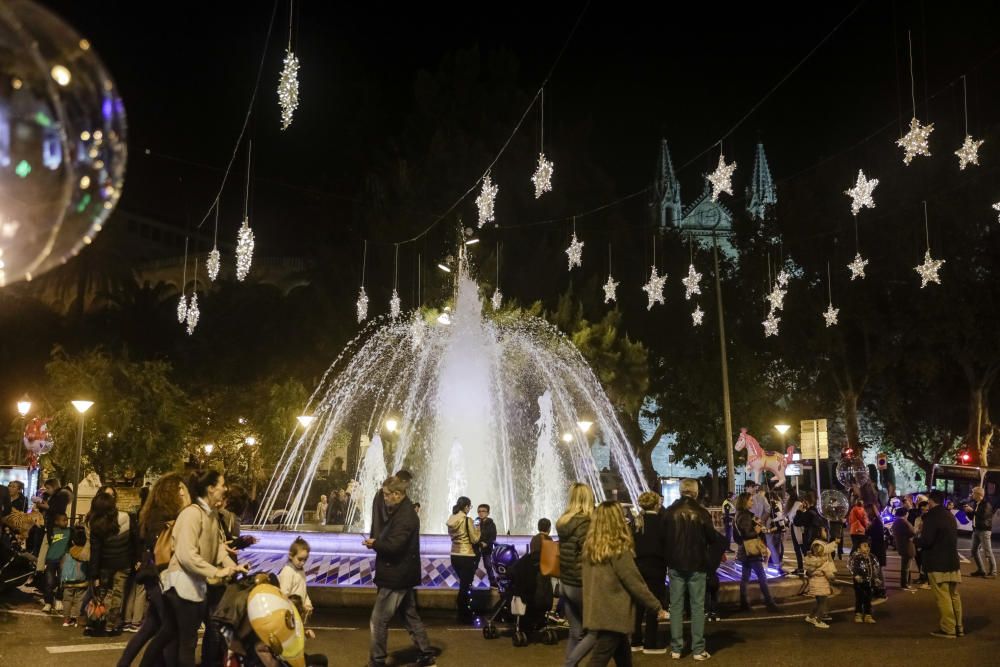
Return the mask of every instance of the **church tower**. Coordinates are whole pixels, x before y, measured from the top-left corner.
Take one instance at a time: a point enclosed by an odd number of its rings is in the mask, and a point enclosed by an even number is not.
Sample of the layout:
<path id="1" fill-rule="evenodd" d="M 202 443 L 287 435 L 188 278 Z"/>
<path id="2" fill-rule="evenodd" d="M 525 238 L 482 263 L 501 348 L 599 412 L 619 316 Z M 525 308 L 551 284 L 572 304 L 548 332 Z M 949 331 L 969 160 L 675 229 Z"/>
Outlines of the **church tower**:
<path id="1" fill-rule="evenodd" d="M 768 164 L 762 143 L 758 142 L 756 148 L 751 183 L 746 190 L 746 209 L 751 219 L 757 221 L 763 221 L 767 216 L 768 210 L 778 202 L 774 182 Z"/>
<path id="2" fill-rule="evenodd" d="M 657 171 L 653 186 L 653 200 L 652 204 L 655 208 L 655 214 L 661 231 L 669 227 L 679 227 L 682 217 L 682 208 L 680 190 L 680 185 L 676 177 L 669 150 L 667 139 L 662 139 Z"/>

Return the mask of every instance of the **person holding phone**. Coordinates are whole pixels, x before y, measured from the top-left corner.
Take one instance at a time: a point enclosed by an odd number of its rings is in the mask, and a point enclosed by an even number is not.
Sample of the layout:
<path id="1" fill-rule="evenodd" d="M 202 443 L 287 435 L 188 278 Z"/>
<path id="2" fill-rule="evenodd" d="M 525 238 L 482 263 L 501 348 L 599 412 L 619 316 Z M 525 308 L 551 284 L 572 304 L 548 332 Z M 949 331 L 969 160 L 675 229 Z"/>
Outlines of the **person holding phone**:
<path id="1" fill-rule="evenodd" d="M 499 589 L 492 561 L 492 555 L 497 536 L 497 529 L 494 520 L 489 516 L 491 509 L 489 504 L 480 504 L 477 509 L 477 517 L 474 521 L 474 525 L 480 530 L 480 538 L 474 547 L 477 555 L 476 564 L 476 570 L 481 559 L 492 589 Z"/>

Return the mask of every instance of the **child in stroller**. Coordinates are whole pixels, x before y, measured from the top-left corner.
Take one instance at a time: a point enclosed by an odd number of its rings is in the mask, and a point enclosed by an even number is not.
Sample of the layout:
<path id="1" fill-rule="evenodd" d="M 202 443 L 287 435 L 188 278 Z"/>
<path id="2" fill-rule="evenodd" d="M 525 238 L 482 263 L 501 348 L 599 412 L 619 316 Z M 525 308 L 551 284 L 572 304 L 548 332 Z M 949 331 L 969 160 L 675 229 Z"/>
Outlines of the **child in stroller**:
<path id="1" fill-rule="evenodd" d="M 515 546 L 507 544 L 495 544 L 493 562 L 496 569 L 500 599 L 489 618 L 483 625 L 483 638 L 494 639 L 500 636 L 496 622 L 513 622 L 512 639 L 514 647 L 526 646 L 531 636 L 539 637 L 544 644 L 555 644 L 559 641 L 558 628 L 549 624 L 545 614 L 551 610 L 553 599 L 552 577 L 542 575 L 540 571 L 540 550 L 519 558 Z"/>

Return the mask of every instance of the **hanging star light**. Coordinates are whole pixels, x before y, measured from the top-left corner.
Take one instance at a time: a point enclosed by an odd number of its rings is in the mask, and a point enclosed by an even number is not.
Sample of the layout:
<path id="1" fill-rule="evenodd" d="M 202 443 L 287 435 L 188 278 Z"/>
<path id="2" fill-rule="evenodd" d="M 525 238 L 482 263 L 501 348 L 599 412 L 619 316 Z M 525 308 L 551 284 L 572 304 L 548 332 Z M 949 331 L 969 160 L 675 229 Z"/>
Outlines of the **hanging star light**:
<path id="1" fill-rule="evenodd" d="M 254 243 L 254 235 L 252 230 L 249 226 L 248 218 L 245 218 L 238 234 L 236 250 L 236 276 L 238 281 L 243 281 L 247 276 L 250 269 L 253 257 Z"/>
<path id="2" fill-rule="evenodd" d="M 770 305 L 771 312 L 783 309 L 783 300 L 787 291 L 783 289 L 776 283 L 772 290 L 766 298 Z"/>
<path id="3" fill-rule="evenodd" d="M 281 72 L 277 91 L 281 110 L 282 124 L 282 130 L 287 129 L 292 122 L 293 114 L 298 105 L 298 86 L 297 75 L 299 67 L 299 61 L 291 50 L 286 50 L 283 68 Z"/>
<path id="4" fill-rule="evenodd" d="M 501 291 L 498 287 L 494 292 L 491 298 L 491 304 L 494 311 L 499 311 L 502 304 L 503 296 Z"/>
<path id="5" fill-rule="evenodd" d="M 992 208 L 997 211 L 1000 212 L 1000 202 L 999 202 L 992 204 Z M 998 213 L 998 222 L 1000 222 L 1000 213 Z"/>
<path id="6" fill-rule="evenodd" d="M 874 189 L 879 183 L 879 179 L 867 179 L 862 170 L 859 169 L 857 180 L 854 186 L 843 193 L 852 198 L 851 210 L 853 215 L 857 215 L 860 210 L 865 207 L 875 209 L 875 204 L 872 195 Z"/>
<path id="7" fill-rule="evenodd" d="M 854 260 L 846 266 L 851 272 L 851 279 L 852 281 L 858 278 L 865 279 L 865 267 L 868 263 L 868 260 L 864 259 L 858 251 L 855 256 Z"/>
<path id="8" fill-rule="evenodd" d="M 682 284 L 685 286 L 685 299 L 688 300 L 694 295 L 702 294 L 699 283 L 702 276 L 699 272 L 698 274 L 692 262 L 689 266 L 689 270 L 687 276 L 681 280 Z"/>
<path id="9" fill-rule="evenodd" d="M 770 310 L 768 316 L 762 323 L 764 330 L 765 337 L 776 336 L 779 332 L 778 326 L 780 322 L 780 318 L 776 317 L 774 311 Z"/>
<path id="10" fill-rule="evenodd" d="M 704 313 L 700 307 L 700 305 L 696 304 L 696 308 L 692 313 L 692 324 L 696 327 L 701 325 L 703 321 Z"/>
<path id="11" fill-rule="evenodd" d="M 182 294 L 178 303 L 177 310 L 177 315 L 178 323 L 184 324 L 187 316 L 187 308 L 188 308 L 186 295 Z"/>
<path id="12" fill-rule="evenodd" d="M 359 324 L 367 318 L 369 300 L 367 295 L 363 286 L 360 289 L 358 298 L 356 302 L 357 320 Z"/>
<path id="13" fill-rule="evenodd" d="M 489 173 L 487 173 L 483 180 L 482 191 L 475 201 L 478 208 L 479 216 L 478 227 L 483 227 L 486 223 L 494 221 L 494 203 L 499 190 L 498 186 L 493 184 Z"/>
<path id="14" fill-rule="evenodd" d="M 782 288 L 786 287 L 791 277 L 789 273 L 783 268 L 776 277 L 776 284 Z"/>
<path id="15" fill-rule="evenodd" d="M 648 282 L 643 286 L 642 290 L 648 294 L 648 301 L 647 310 L 651 310 L 655 303 L 664 304 L 664 300 L 663 289 L 668 275 L 659 276 L 655 265 L 651 267 L 651 274 Z"/>
<path id="16" fill-rule="evenodd" d="M 967 134 L 963 144 L 955 153 L 959 159 L 959 166 L 960 170 L 964 170 L 967 165 L 979 165 L 978 158 L 978 150 L 985 140 L 974 140 L 971 136 Z"/>
<path id="17" fill-rule="evenodd" d="M 604 297 L 604 303 L 616 302 L 616 290 L 619 282 L 614 280 L 612 276 L 609 274 L 607 282 L 603 285 Z"/>
<path id="18" fill-rule="evenodd" d="M 931 255 L 929 247 L 926 251 L 923 264 L 916 266 L 915 271 L 921 276 L 921 288 L 923 288 L 929 283 L 933 282 L 940 285 L 940 280 L 938 272 L 946 260 L 934 260 Z"/>
<path id="19" fill-rule="evenodd" d="M 708 175 L 707 179 L 712 186 L 712 201 L 717 201 L 719 194 L 723 192 L 732 195 L 732 188 L 731 179 L 736 167 L 736 162 L 726 165 L 724 160 L 724 156 L 720 153 L 719 163 L 715 171 Z"/>
<path id="20" fill-rule="evenodd" d="M 193 292 L 190 302 L 187 308 L 186 317 L 186 331 L 189 336 L 192 335 L 199 321 L 200 313 L 198 302 L 197 293 Z"/>
<path id="21" fill-rule="evenodd" d="M 210 253 L 206 261 L 206 268 L 209 279 L 214 282 L 218 275 L 220 269 L 221 257 L 220 253 L 216 247 L 213 247 L 213 249 Z"/>
<path id="22" fill-rule="evenodd" d="M 829 327 L 838 324 L 838 317 L 839 309 L 833 307 L 832 302 L 830 302 L 827 309 L 822 315 L 825 320 L 826 327 Z"/>
<path id="23" fill-rule="evenodd" d="M 915 116 L 911 120 L 910 127 L 910 131 L 896 142 L 897 146 L 903 148 L 904 152 L 903 161 L 905 165 L 909 165 L 913 158 L 918 155 L 931 156 L 929 149 L 928 142 L 929 135 L 933 130 L 933 123 L 930 123 L 925 126 L 921 124 Z"/>
<path id="24" fill-rule="evenodd" d="M 397 319 L 399 316 L 401 303 L 398 294 L 397 290 L 394 288 L 390 301 L 390 317 L 393 319 Z"/>
<path id="25" fill-rule="evenodd" d="M 582 251 L 584 246 L 583 242 L 578 240 L 574 230 L 569 247 L 565 251 L 568 257 L 568 270 L 572 270 L 574 266 L 578 267 L 582 266 Z"/>
<path id="26" fill-rule="evenodd" d="M 554 163 L 548 160 L 543 153 L 539 153 L 538 162 L 536 169 L 531 179 L 535 187 L 535 196 L 537 200 L 543 193 L 552 191 L 551 179 L 554 171 Z"/>

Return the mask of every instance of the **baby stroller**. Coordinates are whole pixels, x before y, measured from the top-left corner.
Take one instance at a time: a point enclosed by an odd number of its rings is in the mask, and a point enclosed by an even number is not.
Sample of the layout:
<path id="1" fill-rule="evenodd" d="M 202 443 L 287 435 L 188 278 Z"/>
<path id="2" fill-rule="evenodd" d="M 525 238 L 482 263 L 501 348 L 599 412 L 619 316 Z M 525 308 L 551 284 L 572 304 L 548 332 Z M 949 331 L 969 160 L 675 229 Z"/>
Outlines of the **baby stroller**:
<path id="1" fill-rule="evenodd" d="M 5 520 L 0 524 L 0 593 L 24 584 L 33 576 L 35 569 L 36 557 L 26 549 L 24 534 L 9 526 Z"/>
<path id="2" fill-rule="evenodd" d="M 496 623 L 512 623 L 512 642 L 515 647 L 525 647 L 533 635 L 546 644 L 555 644 L 560 639 L 556 627 L 549 625 L 545 614 L 552 606 L 553 596 L 550 577 L 541 575 L 539 564 L 540 554 L 536 553 L 519 558 L 515 546 L 497 544 L 494 549 L 493 563 L 496 570 L 500 600 L 482 627 L 485 639 L 497 639 L 500 634 Z"/>

